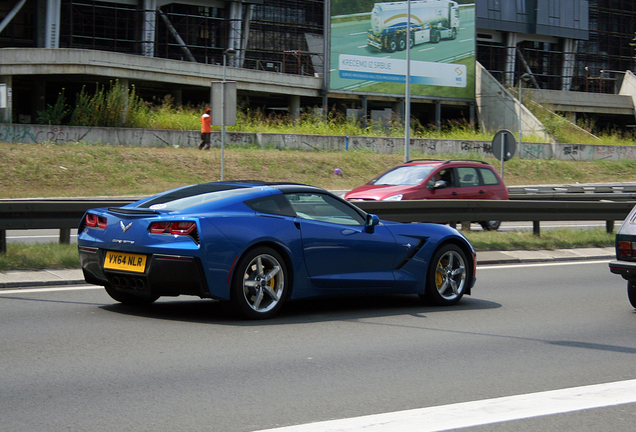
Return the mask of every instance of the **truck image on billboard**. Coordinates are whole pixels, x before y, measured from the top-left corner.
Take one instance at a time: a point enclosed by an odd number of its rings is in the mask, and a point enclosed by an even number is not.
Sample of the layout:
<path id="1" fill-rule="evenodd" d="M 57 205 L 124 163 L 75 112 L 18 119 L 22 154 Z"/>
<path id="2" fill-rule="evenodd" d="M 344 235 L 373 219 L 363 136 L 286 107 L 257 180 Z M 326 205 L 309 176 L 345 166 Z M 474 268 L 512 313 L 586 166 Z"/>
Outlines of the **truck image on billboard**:
<path id="1" fill-rule="evenodd" d="M 443 39 L 455 40 L 458 34 L 460 25 L 459 7 L 457 2 L 447 0 L 433 1 L 411 1 L 410 20 L 411 31 L 410 40 L 410 46 L 426 43 L 437 43 Z M 375 4 L 371 13 L 371 27 L 367 35 L 367 44 L 379 50 L 391 53 L 397 51 L 402 51 L 406 49 L 407 30 L 407 2 L 379 3 Z"/>
<path id="2" fill-rule="evenodd" d="M 328 84 L 331 91 L 353 92 L 367 94 L 376 93 L 392 95 L 405 94 L 406 74 L 408 69 L 411 95 L 416 96 L 464 100 L 474 100 L 475 94 L 475 0 L 425 0 L 397 1 L 360 0 L 331 0 L 330 16 L 329 67 Z M 407 64 L 407 47 L 409 51 L 409 60 Z"/>

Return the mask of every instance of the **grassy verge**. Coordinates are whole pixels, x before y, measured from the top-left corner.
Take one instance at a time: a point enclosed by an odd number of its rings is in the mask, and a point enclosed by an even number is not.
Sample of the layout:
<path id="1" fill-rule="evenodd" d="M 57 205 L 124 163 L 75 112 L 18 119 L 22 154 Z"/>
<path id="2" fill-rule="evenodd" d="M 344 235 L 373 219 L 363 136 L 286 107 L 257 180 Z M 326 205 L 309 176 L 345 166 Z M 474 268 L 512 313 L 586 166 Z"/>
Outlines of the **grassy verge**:
<path id="1" fill-rule="evenodd" d="M 152 148 L 81 144 L 14 144 L 0 143 L 0 198 L 68 197 L 91 196 L 143 196 L 190 184 L 220 180 L 221 152 L 217 147 L 203 153 L 193 148 Z M 331 190 L 348 190 L 363 184 L 380 173 L 404 161 L 403 154 L 378 154 L 362 150 L 343 152 L 317 151 L 286 151 L 231 147 L 225 149 L 225 180 L 252 180 L 288 181 L 315 185 Z M 581 161 L 535 160 L 515 158 L 505 163 L 505 181 L 507 185 L 592 183 L 597 182 L 633 182 L 636 169 L 636 161 Z M 459 156 L 450 154 L 429 156 L 412 154 L 412 158 L 463 159 L 482 159 L 477 155 Z M 499 170 L 501 163 L 493 158 L 482 158 Z M 344 175 L 336 175 L 334 169 L 339 168 Z"/>
<path id="2" fill-rule="evenodd" d="M 591 247 L 608 247 L 614 245 L 614 234 L 609 234 L 603 229 L 581 230 L 557 229 L 543 232 L 539 238 L 528 231 L 502 232 L 495 232 L 473 231 L 464 233 L 477 251 L 508 250 L 552 250 L 564 248 Z M 52 243 L 34 245 L 12 244 L 7 245 L 7 254 L 0 254 L 0 272 L 16 270 L 28 270 L 74 268 L 80 267 L 76 244 L 66 245 Z"/>
<path id="3" fill-rule="evenodd" d="M 584 230 L 565 229 L 543 230 L 540 236 L 536 236 L 530 231 L 495 232 L 489 231 L 479 231 L 463 232 L 477 251 L 541 250 L 550 250 L 589 247 L 610 247 L 614 245 L 615 234 L 608 234 L 604 228 Z"/>
<path id="4" fill-rule="evenodd" d="M 0 254 L 0 271 L 21 270 L 55 269 L 68 268 L 80 268 L 77 245 L 73 245 L 52 243 L 28 245 L 12 243 L 7 245 L 7 250 L 6 254 Z"/>

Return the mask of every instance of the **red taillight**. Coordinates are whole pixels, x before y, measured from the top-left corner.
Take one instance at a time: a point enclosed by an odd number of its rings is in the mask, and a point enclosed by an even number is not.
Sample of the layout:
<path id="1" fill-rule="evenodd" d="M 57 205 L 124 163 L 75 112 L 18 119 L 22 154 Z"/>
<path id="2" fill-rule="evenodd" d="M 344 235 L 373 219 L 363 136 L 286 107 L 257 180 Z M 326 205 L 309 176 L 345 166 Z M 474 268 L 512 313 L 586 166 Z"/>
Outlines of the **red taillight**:
<path id="1" fill-rule="evenodd" d="M 100 229 L 105 229 L 107 226 L 107 220 L 106 218 L 102 216 L 98 216 L 90 213 L 88 213 L 85 220 L 88 227 L 94 228 L 96 227 Z"/>
<path id="2" fill-rule="evenodd" d="M 619 241 L 618 244 L 618 254 L 619 256 L 630 257 L 634 257 L 634 250 L 636 243 L 636 242 L 624 241 Z"/>
<path id="3" fill-rule="evenodd" d="M 162 234 L 185 235 L 190 235 L 196 228 L 196 223 L 192 221 L 164 222 L 154 222 L 150 225 L 149 229 L 150 233 L 155 234 Z"/>
<path id="4" fill-rule="evenodd" d="M 196 223 L 191 221 L 181 221 L 172 223 L 169 230 L 171 234 L 180 235 L 189 235 L 196 227 Z"/>
<path id="5" fill-rule="evenodd" d="M 170 225 L 170 222 L 155 222 L 151 224 L 149 229 L 151 233 L 156 234 L 160 234 L 165 233 L 167 229 Z"/>

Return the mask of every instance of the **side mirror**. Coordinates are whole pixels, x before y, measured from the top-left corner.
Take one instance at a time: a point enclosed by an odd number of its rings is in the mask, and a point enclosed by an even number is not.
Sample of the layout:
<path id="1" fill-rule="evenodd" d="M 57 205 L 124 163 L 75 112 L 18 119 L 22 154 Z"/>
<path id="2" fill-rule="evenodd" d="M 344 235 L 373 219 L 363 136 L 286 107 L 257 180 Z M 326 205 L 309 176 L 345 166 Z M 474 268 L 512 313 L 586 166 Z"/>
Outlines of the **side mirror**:
<path id="1" fill-rule="evenodd" d="M 375 225 L 376 227 L 380 222 L 379 217 L 376 215 L 372 214 L 368 214 L 366 217 L 365 228 L 365 232 L 370 233 L 374 233 L 375 229 Z"/>
<path id="2" fill-rule="evenodd" d="M 427 189 L 431 190 L 445 188 L 447 187 L 447 183 L 443 180 L 439 180 L 435 181 L 436 180 L 432 179 L 427 183 Z"/>

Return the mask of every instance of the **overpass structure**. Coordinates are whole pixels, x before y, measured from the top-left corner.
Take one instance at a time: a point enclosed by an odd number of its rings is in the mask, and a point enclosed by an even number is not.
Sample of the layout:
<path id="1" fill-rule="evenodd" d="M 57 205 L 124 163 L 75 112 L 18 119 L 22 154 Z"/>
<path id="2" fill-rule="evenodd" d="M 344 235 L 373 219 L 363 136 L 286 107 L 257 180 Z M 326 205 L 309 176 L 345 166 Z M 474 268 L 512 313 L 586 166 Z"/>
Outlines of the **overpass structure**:
<path id="1" fill-rule="evenodd" d="M 303 108 L 340 106 L 364 111 L 367 115 L 375 110 L 404 114 L 404 95 L 390 94 L 356 95 L 332 92 L 325 86 L 325 58 L 328 54 L 329 1 L 321 0 L 13 0 L 0 3 L 0 122 L 35 123 L 38 113 L 54 102 L 62 88 L 69 97 L 83 88 L 118 80 L 134 88 L 146 100 L 156 100 L 169 93 L 176 103 L 200 104 L 209 101 L 210 81 L 223 79 L 223 63 L 227 63 L 228 80 L 236 81 L 239 94 L 248 104 L 287 111 L 295 118 Z M 632 24 L 636 18 L 636 6 L 632 0 L 615 0 L 611 6 L 596 0 L 522 0 L 515 2 L 476 1 L 459 1 L 475 7 L 477 59 L 484 72 L 476 75 L 476 101 L 412 98 L 413 114 L 423 125 L 440 124 L 441 117 L 477 119 L 484 129 L 515 128 L 520 124 L 525 133 L 537 130 L 536 121 L 514 98 L 513 90 L 524 75 L 529 75 L 534 100 L 550 105 L 554 111 L 569 113 L 571 119 L 588 115 L 602 116 L 611 125 L 629 126 L 636 122 L 634 116 L 633 54 L 629 44 L 633 38 Z"/>

